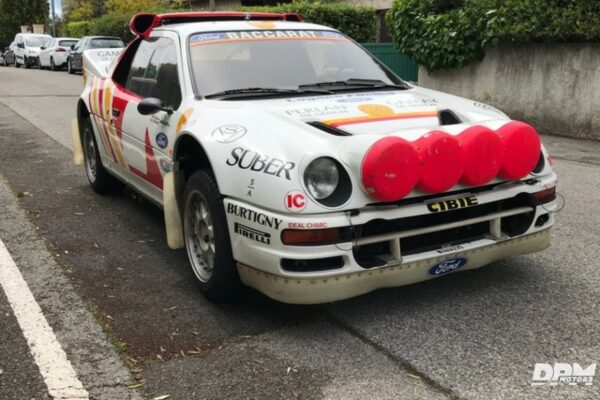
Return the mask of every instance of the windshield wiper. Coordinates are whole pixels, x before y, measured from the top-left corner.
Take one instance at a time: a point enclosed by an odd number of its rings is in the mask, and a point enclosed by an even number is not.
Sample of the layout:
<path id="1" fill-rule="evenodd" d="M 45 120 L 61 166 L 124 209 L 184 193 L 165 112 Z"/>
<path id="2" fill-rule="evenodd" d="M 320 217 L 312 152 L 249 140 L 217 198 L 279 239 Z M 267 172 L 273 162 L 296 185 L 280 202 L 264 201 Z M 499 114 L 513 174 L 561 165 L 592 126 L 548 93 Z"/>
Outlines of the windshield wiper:
<path id="1" fill-rule="evenodd" d="M 298 94 L 331 94 L 331 91 L 326 89 L 292 89 L 270 88 L 253 87 L 251 88 L 242 88 L 222 91 L 206 95 L 205 98 L 218 98 L 245 97 L 259 95 Z"/>
<path id="2" fill-rule="evenodd" d="M 325 87 L 332 91 L 353 89 L 360 88 L 378 89 L 382 88 L 386 88 L 405 90 L 410 88 L 406 85 L 402 84 L 388 84 L 383 81 L 375 79 L 359 79 L 354 78 L 342 81 L 333 81 L 312 83 L 299 85 L 299 89 L 316 87 L 321 88 Z"/>

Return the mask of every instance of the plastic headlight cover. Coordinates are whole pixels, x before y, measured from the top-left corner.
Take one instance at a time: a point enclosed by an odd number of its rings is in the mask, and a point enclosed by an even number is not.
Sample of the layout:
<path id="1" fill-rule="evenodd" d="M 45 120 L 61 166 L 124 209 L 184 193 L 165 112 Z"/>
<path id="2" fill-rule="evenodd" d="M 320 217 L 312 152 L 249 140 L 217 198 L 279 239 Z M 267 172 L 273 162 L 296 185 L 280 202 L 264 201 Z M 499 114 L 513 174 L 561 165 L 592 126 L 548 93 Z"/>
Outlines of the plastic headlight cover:
<path id="1" fill-rule="evenodd" d="M 329 196 L 334 192 L 339 182 L 339 171 L 336 163 L 333 159 L 326 157 L 322 157 L 316 159 L 309 164 L 304 173 L 304 182 L 311 196 L 318 200 L 327 198 Z"/>

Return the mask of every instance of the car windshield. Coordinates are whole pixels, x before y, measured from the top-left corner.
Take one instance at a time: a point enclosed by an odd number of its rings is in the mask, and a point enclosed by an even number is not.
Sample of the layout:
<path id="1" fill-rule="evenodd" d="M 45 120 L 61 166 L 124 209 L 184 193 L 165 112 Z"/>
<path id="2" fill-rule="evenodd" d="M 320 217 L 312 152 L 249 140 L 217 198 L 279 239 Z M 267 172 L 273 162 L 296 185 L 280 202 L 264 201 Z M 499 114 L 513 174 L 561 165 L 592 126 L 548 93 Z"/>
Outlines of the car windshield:
<path id="1" fill-rule="evenodd" d="M 68 47 L 69 48 L 73 45 L 77 43 L 77 40 L 60 40 L 58 44 L 58 46 L 64 47 Z"/>
<path id="2" fill-rule="evenodd" d="M 124 43 L 123 41 L 119 39 L 103 38 L 99 38 L 95 39 L 92 39 L 89 47 L 92 48 L 120 48 L 124 47 Z"/>
<path id="3" fill-rule="evenodd" d="M 29 37 L 25 38 L 26 47 L 41 47 L 45 45 L 48 42 L 49 38 L 45 37 Z"/>
<path id="4" fill-rule="evenodd" d="M 337 32 L 312 30 L 258 30 L 254 31 L 243 31 L 200 33 L 191 36 L 189 41 L 192 72 L 198 94 L 207 95 L 230 90 L 267 88 L 274 89 L 297 89 L 302 85 L 306 87 L 321 83 L 331 83 L 357 79 L 377 81 L 381 85 L 393 85 L 402 84 L 401 80 L 380 66 L 372 56 L 345 36 Z"/>

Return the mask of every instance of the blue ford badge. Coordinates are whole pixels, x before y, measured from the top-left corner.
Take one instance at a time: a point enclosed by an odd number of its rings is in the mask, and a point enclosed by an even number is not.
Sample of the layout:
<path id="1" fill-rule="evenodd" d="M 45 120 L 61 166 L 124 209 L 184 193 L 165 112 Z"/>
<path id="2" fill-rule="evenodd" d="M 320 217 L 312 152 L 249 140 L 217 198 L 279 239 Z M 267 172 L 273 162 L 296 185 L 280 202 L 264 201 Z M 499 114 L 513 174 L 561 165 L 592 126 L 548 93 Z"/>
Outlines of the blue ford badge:
<path id="1" fill-rule="evenodd" d="M 438 276 L 450 273 L 455 271 L 464 266 L 467 262 L 467 258 L 455 258 L 453 259 L 445 260 L 431 267 L 428 272 L 430 276 Z"/>
<path id="2" fill-rule="evenodd" d="M 159 147 L 164 149 L 165 148 L 168 146 L 168 139 L 166 135 L 166 134 L 161 132 L 156 135 L 156 142 Z"/>

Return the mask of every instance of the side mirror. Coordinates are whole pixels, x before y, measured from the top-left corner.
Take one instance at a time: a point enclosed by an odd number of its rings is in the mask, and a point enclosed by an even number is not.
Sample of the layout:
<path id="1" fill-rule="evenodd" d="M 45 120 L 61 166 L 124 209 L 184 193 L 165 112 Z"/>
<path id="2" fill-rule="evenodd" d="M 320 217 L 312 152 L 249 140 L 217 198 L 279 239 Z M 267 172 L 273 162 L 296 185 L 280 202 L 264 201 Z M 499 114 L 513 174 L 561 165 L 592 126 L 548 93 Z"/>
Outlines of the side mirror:
<path id="1" fill-rule="evenodd" d="M 138 105 L 137 109 L 140 114 L 145 115 L 152 115 L 160 111 L 164 111 L 170 114 L 174 113 L 172 108 L 164 107 L 162 101 L 157 98 L 149 97 L 141 100 L 141 101 Z"/>
<path id="2" fill-rule="evenodd" d="M 17 44 L 17 48 L 18 47 L 22 49 L 23 49 L 25 48 L 24 43 L 21 43 Z"/>
<path id="3" fill-rule="evenodd" d="M 70 46 L 71 51 L 72 50 L 75 50 L 76 46 L 76 44 L 74 44 Z"/>
<path id="4" fill-rule="evenodd" d="M 45 50 L 46 48 L 46 46 L 44 46 L 40 47 L 41 50 Z"/>

